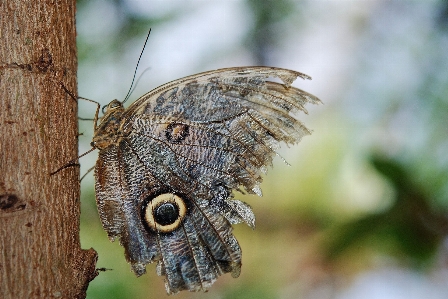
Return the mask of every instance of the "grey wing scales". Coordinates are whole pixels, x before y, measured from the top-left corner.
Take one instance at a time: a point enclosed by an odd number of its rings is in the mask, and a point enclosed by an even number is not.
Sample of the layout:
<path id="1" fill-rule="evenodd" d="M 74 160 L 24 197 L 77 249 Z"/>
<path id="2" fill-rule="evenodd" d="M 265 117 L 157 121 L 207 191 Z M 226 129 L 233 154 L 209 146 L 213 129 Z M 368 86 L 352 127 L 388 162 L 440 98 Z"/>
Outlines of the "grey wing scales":
<path id="1" fill-rule="evenodd" d="M 112 240 L 118 237 L 125 250 L 125 257 L 138 277 L 146 272 L 146 264 L 158 261 L 158 274 L 166 277 L 165 284 L 168 293 L 176 293 L 182 290 L 198 291 L 206 289 L 221 275 L 230 271 L 235 278 L 239 275 L 241 264 L 241 250 L 232 232 L 232 227 L 224 216 L 216 212 L 207 200 L 202 200 L 192 188 L 195 184 L 177 175 L 180 168 L 177 162 L 167 162 L 171 159 L 168 155 L 163 162 L 160 156 L 154 154 L 157 152 L 164 153 L 163 146 L 153 140 L 140 139 L 131 135 L 121 141 L 118 146 L 111 146 L 101 151 L 95 170 L 97 202 L 101 220 L 104 228 Z M 179 227 L 168 233 L 160 233 L 146 226 L 142 212 L 145 202 L 164 192 L 171 192 L 181 195 L 189 211 Z"/>
<path id="2" fill-rule="evenodd" d="M 259 184 L 262 180 L 261 175 L 272 162 L 280 143 L 295 144 L 305 135 L 311 134 L 309 130 L 292 115 L 300 111 L 306 112 L 304 105 L 308 103 L 321 103 L 316 97 L 299 89 L 289 86 L 293 78 L 303 74 L 287 70 L 271 68 L 250 68 L 253 72 L 244 69 L 230 70 L 201 74 L 173 82 L 172 87 L 161 87 L 161 92 L 151 92 L 129 108 L 135 114 L 127 126 L 132 128 L 132 134 L 157 141 L 165 149 L 163 153 L 175 157 L 181 169 L 174 171 L 181 177 L 188 176 L 209 188 L 216 183 L 220 183 L 231 189 L 238 189 L 241 185 L 249 193 L 261 194 Z M 189 133 L 174 142 L 169 138 L 173 133 L 169 124 L 183 124 Z M 283 78 L 289 84 L 283 84 L 266 81 L 267 76 L 275 76 Z"/>
<path id="3" fill-rule="evenodd" d="M 241 265 L 241 250 L 232 232 L 231 224 L 245 222 L 253 228 L 255 224 L 255 218 L 250 207 L 245 203 L 233 199 L 232 190 L 243 190 L 261 195 L 260 184 L 267 166 L 271 165 L 280 143 L 293 144 L 311 132 L 293 115 L 300 111 L 306 112 L 304 105 L 308 103 L 321 103 L 317 98 L 290 85 L 296 77 L 309 78 L 301 73 L 275 68 L 254 67 L 217 70 L 188 77 L 168 83 L 143 96 L 122 113 L 124 121 L 114 136 L 116 141 L 101 151 L 95 170 L 98 207 L 103 226 L 111 239 L 119 237 L 128 261 L 137 275 L 144 274 L 146 264 L 157 261 L 157 273 L 165 277 L 167 292 L 174 293 L 185 289 L 193 291 L 206 290 L 221 274 L 229 272 L 235 277 L 239 276 Z M 149 226 L 144 209 L 160 195 L 179 198 L 187 211 L 177 226 L 167 232 Z M 277 77 L 283 80 L 284 84 L 267 81 L 267 77 Z M 151 210 L 153 217 L 157 214 L 157 210 Z"/>

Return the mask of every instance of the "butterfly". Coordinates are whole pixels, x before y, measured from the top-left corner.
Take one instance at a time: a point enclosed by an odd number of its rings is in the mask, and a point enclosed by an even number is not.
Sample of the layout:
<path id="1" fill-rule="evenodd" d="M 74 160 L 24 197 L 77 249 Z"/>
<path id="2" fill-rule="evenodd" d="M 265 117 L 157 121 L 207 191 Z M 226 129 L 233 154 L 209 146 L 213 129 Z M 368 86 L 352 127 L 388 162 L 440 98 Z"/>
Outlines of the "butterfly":
<path id="1" fill-rule="evenodd" d="M 104 116 L 98 119 L 98 110 L 95 118 L 94 133 L 91 145 L 100 151 L 94 172 L 97 205 L 102 225 L 111 240 L 119 239 L 132 270 L 138 276 L 145 273 L 147 264 L 157 262 L 156 271 L 159 276 L 165 276 L 166 293 L 172 294 L 184 290 L 194 291 L 207 290 L 221 274 L 229 273 L 234 277 L 240 276 L 242 252 L 237 240 L 232 233 L 232 224 L 243 223 L 255 228 L 255 217 L 250 205 L 234 198 L 234 191 L 262 196 L 260 184 L 268 166 L 272 166 L 272 162 L 280 143 L 294 144 L 311 132 L 292 115 L 301 111 L 306 113 L 305 103 L 320 104 L 320 99 L 290 85 L 297 78 L 312 79 L 305 74 L 290 70 L 271 67 L 236 67 L 216 70 L 193 75 L 167 83 L 143 95 L 127 108 L 117 99 L 106 105 Z M 284 83 L 278 83 L 268 79 L 277 77 Z"/>

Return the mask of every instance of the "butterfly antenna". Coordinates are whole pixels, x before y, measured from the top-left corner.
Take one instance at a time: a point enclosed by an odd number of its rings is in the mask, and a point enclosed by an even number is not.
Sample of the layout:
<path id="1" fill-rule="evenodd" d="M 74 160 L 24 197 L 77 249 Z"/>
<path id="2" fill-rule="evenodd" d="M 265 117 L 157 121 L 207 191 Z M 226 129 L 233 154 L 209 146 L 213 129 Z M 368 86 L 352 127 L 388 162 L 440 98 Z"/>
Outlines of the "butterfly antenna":
<path id="1" fill-rule="evenodd" d="M 127 94 L 125 98 L 122 103 L 125 103 L 129 98 L 132 93 L 133 89 L 134 82 L 136 77 L 137 70 L 142 56 L 146 46 L 148 40 L 151 32 L 151 29 L 150 29 L 147 35 L 143 48 L 141 52 L 136 66 L 131 84 L 131 85 Z"/>
<path id="2" fill-rule="evenodd" d="M 134 85 L 134 86 L 131 91 L 131 95 L 132 94 L 138 85 L 139 82 L 145 73 L 151 69 L 151 67 L 146 68 L 142 73 L 141 73 L 137 79 L 137 80 Z"/>

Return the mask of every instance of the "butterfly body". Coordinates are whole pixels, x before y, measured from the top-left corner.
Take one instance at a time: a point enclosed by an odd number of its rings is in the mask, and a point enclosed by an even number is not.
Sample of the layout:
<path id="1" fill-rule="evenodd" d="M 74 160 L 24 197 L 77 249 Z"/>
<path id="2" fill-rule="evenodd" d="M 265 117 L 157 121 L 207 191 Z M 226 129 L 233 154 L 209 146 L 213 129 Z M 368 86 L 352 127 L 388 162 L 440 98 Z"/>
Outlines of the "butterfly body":
<path id="1" fill-rule="evenodd" d="M 118 238 L 125 249 L 125 256 L 136 275 L 143 275 L 147 264 L 157 261 L 157 274 L 165 277 L 167 293 L 175 293 L 184 289 L 192 291 L 207 290 L 219 275 L 230 272 L 233 277 L 238 277 L 241 270 L 241 249 L 232 233 L 232 224 L 244 222 L 254 228 L 255 218 L 251 209 L 247 204 L 233 198 L 232 189 L 261 195 L 260 185 L 266 166 L 271 166 L 275 150 L 281 141 L 290 144 L 298 142 L 301 137 L 310 133 L 306 127 L 293 117 L 292 113 L 303 111 L 306 103 L 320 103 L 317 98 L 289 85 L 298 77 L 309 79 L 307 75 L 283 69 L 264 67 L 247 67 L 216 70 L 187 77 L 165 84 L 144 95 L 125 109 L 119 101 L 114 100 L 107 107 L 104 115 L 96 125 L 92 145 L 100 150 L 95 169 L 95 189 L 99 213 L 103 226 L 111 240 Z M 279 77 L 284 84 L 267 81 L 267 77 Z"/>

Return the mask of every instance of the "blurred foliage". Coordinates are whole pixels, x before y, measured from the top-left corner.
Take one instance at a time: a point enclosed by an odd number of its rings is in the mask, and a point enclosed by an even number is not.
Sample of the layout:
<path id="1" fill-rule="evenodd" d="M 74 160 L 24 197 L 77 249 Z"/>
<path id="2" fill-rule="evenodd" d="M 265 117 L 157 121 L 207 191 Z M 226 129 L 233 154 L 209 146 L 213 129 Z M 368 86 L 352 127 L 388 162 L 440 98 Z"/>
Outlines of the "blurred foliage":
<path id="1" fill-rule="evenodd" d="M 121 53 L 126 44 L 131 40 L 135 38 L 139 38 L 148 33 L 149 28 L 174 20 L 185 12 L 181 9 L 154 17 L 149 17 L 144 15 L 140 15 L 130 10 L 125 0 L 113 0 L 106 3 L 112 6 L 114 18 L 113 20 L 107 20 L 113 25 L 110 27 L 115 27 L 107 38 L 103 35 L 92 38 L 85 38 L 82 34 L 78 36 L 77 42 L 78 46 L 78 60 L 94 60 L 101 59 L 106 54 Z M 78 12 L 78 18 L 83 18 L 83 13 L 86 13 L 93 8 L 96 1 L 77 0 Z"/>
<path id="2" fill-rule="evenodd" d="M 433 205 L 434 200 L 426 194 L 421 186 L 417 183 L 409 170 L 398 162 L 384 157 L 374 156 L 370 160 L 376 170 L 391 183 L 395 195 L 393 204 L 388 208 L 380 212 L 370 214 L 336 227 L 329 232 L 327 242 L 323 247 L 326 248 L 328 259 L 335 259 L 353 246 L 368 246 L 396 257 L 415 267 L 430 266 L 433 261 L 434 254 L 437 250 L 439 243 L 448 233 L 448 219 L 445 213 Z"/>
<path id="3" fill-rule="evenodd" d="M 282 30 L 282 23 L 292 15 L 297 16 L 298 11 L 296 6 L 289 0 L 266 0 L 262 1 L 254 0 L 247 0 L 248 5 L 252 14 L 254 20 L 252 29 L 249 32 L 246 38 L 248 47 L 253 54 L 257 65 L 269 65 L 270 61 L 269 57 L 272 52 L 283 39 Z"/>

